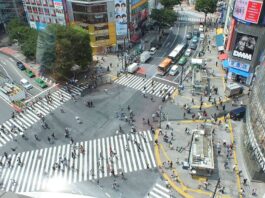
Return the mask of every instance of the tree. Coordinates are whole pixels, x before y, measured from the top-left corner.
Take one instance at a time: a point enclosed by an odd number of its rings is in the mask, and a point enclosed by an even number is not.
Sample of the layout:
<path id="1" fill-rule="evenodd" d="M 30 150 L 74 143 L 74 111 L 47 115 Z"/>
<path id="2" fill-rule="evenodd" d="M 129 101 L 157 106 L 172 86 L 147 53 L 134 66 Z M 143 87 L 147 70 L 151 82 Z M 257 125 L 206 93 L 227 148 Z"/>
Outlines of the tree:
<path id="1" fill-rule="evenodd" d="M 206 18 L 208 13 L 214 13 L 216 10 L 217 1 L 215 0 L 196 0 L 195 9 L 200 12 L 203 12 L 205 15 L 205 24 L 206 22 Z"/>
<path id="2" fill-rule="evenodd" d="M 159 27 L 162 27 L 169 26 L 173 25 L 176 19 L 177 15 L 175 11 L 174 10 L 166 9 L 167 8 L 159 10 L 157 9 L 153 9 L 151 13 L 151 15 L 150 17 L 158 23 Z"/>
<path id="3" fill-rule="evenodd" d="M 162 0 L 160 1 L 161 3 L 164 7 L 169 9 L 173 9 L 174 4 L 175 5 L 179 5 L 181 2 L 181 0 Z"/>

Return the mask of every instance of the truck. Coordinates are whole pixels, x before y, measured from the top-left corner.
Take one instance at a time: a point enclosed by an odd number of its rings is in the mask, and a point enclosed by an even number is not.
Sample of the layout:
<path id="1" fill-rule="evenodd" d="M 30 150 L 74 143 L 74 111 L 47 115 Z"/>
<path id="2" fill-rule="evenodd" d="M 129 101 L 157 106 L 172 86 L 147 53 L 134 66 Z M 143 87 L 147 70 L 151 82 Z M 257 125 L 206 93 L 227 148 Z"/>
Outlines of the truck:
<path id="1" fill-rule="evenodd" d="M 128 73 L 132 73 L 136 72 L 139 68 L 139 67 L 138 63 L 133 63 L 127 67 L 127 69 Z"/>
<path id="2" fill-rule="evenodd" d="M 147 60 L 151 58 L 151 55 L 149 51 L 144 51 L 140 56 L 140 61 L 141 63 L 145 63 Z"/>
<path id="3" fill-rule="evenodd" d="M 232 83 L 227 85 L 225 90 L 225 94 L 227 97 L 231 97 L 242 94 L 243 92 L 243 87 L 240 85 L 236 83 Z"/>

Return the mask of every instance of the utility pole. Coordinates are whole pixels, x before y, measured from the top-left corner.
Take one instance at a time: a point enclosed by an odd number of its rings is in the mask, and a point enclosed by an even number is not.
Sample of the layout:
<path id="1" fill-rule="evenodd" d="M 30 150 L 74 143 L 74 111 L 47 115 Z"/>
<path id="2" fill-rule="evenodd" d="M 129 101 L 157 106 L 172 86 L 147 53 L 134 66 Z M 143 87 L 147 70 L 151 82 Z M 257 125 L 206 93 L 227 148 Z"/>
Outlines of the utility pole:
<path id="1" fill-rule="evenodd" d="M 219 178 L 215 187 L 212 198 L 215 198 L 218 186 L 219 186 L 220 182 L 220 178 Z"/>

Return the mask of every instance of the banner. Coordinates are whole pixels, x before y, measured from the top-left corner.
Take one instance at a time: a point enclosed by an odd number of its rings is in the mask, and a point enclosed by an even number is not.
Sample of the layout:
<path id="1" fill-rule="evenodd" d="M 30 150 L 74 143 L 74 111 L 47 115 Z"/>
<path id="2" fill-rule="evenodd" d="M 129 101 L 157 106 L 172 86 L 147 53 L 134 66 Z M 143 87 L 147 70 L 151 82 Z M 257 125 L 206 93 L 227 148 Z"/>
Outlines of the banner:
<path id="1" fill-rule="evenodd" d="M 115 5 L 115 9 L 116 27 L 116 33 L 118 36 L 127 35 L 127 9 L 126 0 L 116 0 L 114 1 Z"/>
<path id="2" fill-rule="evenodd" d="M 236 57 L 237 57 L 251 61 L 252 59 L 253 54 L 255 49 L 255 46 L 257 41 L 257 37 L 255 36 L 248 35 L 240 33 L 237 33 L 236 37 L 236 41 L 234 45 L 233 56 Z"/>
<path id="3" fill-rule="evenodd" d="M 241 62 L 230 59 L 228 59 L 229 65 L 229 67 L 234 67 L 232 68 L 238 69 L 243 71 L 248 72 L 250 67 L 250 64 L 242 63 Z"/>

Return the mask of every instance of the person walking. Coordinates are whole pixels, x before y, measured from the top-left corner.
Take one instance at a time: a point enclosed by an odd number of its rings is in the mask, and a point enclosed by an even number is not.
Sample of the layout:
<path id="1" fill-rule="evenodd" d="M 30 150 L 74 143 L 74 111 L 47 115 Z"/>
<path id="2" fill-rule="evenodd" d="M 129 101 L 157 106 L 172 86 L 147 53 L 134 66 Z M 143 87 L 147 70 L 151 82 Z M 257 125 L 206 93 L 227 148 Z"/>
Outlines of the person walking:
<path id="1" fill-rule="evenodd" d="M 51 143 L 51 139 L 48 135 L 48 139 L 47 137 L 49 143 Z"/>

